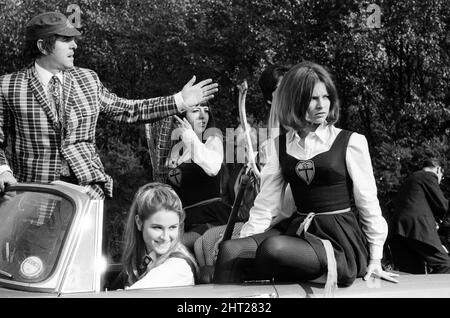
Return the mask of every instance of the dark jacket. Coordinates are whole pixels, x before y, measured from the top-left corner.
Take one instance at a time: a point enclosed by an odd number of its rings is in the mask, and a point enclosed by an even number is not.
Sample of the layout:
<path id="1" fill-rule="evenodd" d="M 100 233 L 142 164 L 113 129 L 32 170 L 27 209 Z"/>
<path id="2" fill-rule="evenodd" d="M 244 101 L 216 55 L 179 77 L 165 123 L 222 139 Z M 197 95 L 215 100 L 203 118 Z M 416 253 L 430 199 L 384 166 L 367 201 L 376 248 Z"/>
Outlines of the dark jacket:
<path id="1" fill-rule="evenodd" d="M 397 235 L 417 240 L 423 242 L 441 249 L 442 244 L 439 238 L 437 230 L 437 225 L 446 215 L 448 208 L 448 202 L 439 186 L 437 176 L 431 172 L 422 170 L 413 173 L 404 183 L 400 188 L 394 204 L 395 208 L 393 215 L 389 223 L 390 236 Z"/>

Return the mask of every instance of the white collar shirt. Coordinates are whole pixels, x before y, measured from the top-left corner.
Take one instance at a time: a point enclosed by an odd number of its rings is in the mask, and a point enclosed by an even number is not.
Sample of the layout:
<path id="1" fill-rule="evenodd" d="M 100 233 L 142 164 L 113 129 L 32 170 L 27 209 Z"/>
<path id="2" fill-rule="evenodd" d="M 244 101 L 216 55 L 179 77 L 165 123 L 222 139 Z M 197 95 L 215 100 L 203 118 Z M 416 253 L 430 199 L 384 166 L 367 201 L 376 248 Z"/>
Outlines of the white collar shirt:
<path id="1" fill-rule="evenodd" d="M 62 88 L 63 78 L 63 72 L 59 72 L 56 74 L 54 74 L 42 67 L 36 62 L 35 63 L 35 69 L 39 80 L 43 86 L 46 93 L 48 92 L 48 86 L 51 79 L 54 75 L 56 75 L 60 81 L 61 85 L 61 89 Z"/>
<path id="2" fill-rule="evenodd" d="M 148 266 L 148 270 L 132 285 L 126 288 L 127 289 L 158 288 L 163 287 L 188 286 L 194 285 L 195 283 L 194 275 L 191 267 L 185 259 L 176 257 L 170 257 L 161 264 L 155 267 L 152 266 L 156 255 L 152 251 L 148 256 L 153 260 Z"/>
<path id="3" fill-rule="evenodd" d="M 353 192 L 356 206 L 359 212 L 363 230 L 369 242 L 369 250 L 371 259 L 381 259 L 383 255 L 383 246 L 387 236 L 387 224 L 382 215 L 377 195 L 377 189 L 367 142 L 366 138 L 362 134 L 354 133 L 350 137 L 346 152 L 346 163 L 349 175 L 353 182 Z M 292 215 L 292 211 L 283 210 L 281 203 L 284 199 L 284 190 L 286 183 L 282 175 L 277 152 L 272 139 L 268 153 L 268 161 L 261 173 L 261 190 L 257 197 L 251 210 L 249 219 L 244 225 L 239 236 L 244 237 L 264 232 L 271 226 Z M 286 136 L 286 150 L 289 155 L 301 160 L 309 159 L 321 153 L 328 151 L 341 130 L 333 125 L 322 124 L 313 132 L 308 134 L 304 140 L 304 146 L 300 146 L 300 138 L 296 131 L 290 130 Z"/>

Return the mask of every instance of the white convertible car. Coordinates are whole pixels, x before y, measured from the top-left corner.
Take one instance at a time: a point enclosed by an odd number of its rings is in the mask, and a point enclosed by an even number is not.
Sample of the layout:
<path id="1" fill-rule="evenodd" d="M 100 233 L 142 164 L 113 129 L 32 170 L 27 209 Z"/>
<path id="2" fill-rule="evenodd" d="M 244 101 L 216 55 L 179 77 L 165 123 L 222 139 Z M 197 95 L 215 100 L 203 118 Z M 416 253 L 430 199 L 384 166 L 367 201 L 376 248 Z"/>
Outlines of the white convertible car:
<path id="1" fill-rule="evenodd" d="M 142 297 L 159 298 L 288 298 L 323 297 L 323 285 L 305 282 L 285 284 L 275 284 L 268 282 L 250 282 L 232 285 L 200 284 L 190 287 L 178 287 L 135 290 L 111 289 L 112 283 L 121 269 L 120 264 L 108 264 L 106 255 L 102 252 L 103 216 L 103 201 L 90 200 L 81 187 L 58 181 L 51 184 L 19 184 L 10 188 L 0 199 L 0 297 L 123 297 L 138 298 Z M 337 289 L 334 293 L 333 297 L 450 297 L 450 275 L 441 274 L 429 275 L 418 275 L 402 274 L 399 278 L 400 284 L 395 284 L 374 278 L 367 282 L 359 279 L 350 287 Z"/>

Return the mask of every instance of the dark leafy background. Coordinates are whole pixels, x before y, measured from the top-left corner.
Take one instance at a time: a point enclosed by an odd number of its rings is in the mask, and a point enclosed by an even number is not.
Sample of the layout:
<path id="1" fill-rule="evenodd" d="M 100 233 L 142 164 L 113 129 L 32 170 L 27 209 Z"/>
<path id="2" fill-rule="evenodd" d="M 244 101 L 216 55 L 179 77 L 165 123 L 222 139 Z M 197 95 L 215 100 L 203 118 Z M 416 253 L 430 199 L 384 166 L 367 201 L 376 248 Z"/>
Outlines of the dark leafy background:
<path id="1" fill-rule="evenodd" d="M 67 9 L 70 4 L 77 4 L 81 10 L 80 19 L 83 36 L 76 54 L 76 65 L 96 70 L 106 87 L 120 96 L 131 98 L 144 98 L 171 94 L 178 91 L 195 74 L 198 79 L 213 78 L 221 87 L 211 105 L 219 128 L 236 127 L 238 122 L 236 85 L 245 78 L 249 83 L 247 105 L 255 127 L 265 126 L 269 107 L 263 102 L 257 83 L 260 72 L 270 63 L 297 63 L 305 59 L 323 64 L 334 74 L 342 103 L 342 115 L 338 126 L 364 134 L 368 138 L 383 213 L 388 216 L 392 206 L 391 201 L 400 182 L 417 167 L 424 155 L 435 155 L 442 159 L 446 172 L 442 187 L 448 198 L 450 190 L 449 176 L 450 96 L 450 7 L 447 0 L 379 0 L 375 1 L 261 0 L 138 0 L 130 1 L 96 0 L 62 1 L 0 0 L 0 75 L 15 71 L 30 63 L 23 56 L 24 24 L 33 16 L 43 11 L 56 10 L 71 16 Z M 118 259 L 123 222 L 133 195 L 138 187 L 152 180 L 151 170 L 143 125 L 121 125 L 101 118 L 97 128 L 97 146 L 107 171 L 115 180 L 114 199 L 106 202 L 106 220 L 107 248 L 112 259 Z M 381 8 L 380 28 L 369 28 L 373 11 L 366 11 L 373 2 Z"/>

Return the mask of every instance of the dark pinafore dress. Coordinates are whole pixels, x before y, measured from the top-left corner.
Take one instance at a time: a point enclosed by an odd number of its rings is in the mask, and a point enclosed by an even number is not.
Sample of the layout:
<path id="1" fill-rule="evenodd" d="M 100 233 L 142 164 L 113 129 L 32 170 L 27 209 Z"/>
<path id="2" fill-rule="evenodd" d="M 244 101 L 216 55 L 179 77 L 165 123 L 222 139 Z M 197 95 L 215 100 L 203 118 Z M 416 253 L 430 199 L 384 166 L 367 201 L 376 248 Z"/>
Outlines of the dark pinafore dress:
<path id="1" fill-rule="evenodd" d="M 337 269 L 337 283 L 341 286 L 347 286 L 353 283 L 356 277 L 360 277 L 365 274 L 368 258 L 368 251 L 365 237 L 363 235 L 354 212 L 350 210 L 351 204 L 352 182 L 346 168 L 346 151 L 351 132 L 343 129 L 338 135 L 329 151 L 321 153 L 308 160 L 299 160 L 286 153 L 286 134 L 280 135 L 279 140 L 279 160 L 284 178 L 289 182 L 298 211 L 286 222 L 281 223 L 274 227 L 281 230 L 283 234 L 293 236 L 297 235 L 308 241 L 314 249 L 324 270 L 327 270 L 327 257 L 323 240 L 329 241 L 332 255 L 334 250 L 335 272 Z M 311 221 L 306 231 L 299 231 L 299 226 L 305 227 L 306 221 Z"/>
<path id="2" fill-rule="evenodd" d="M 181 199 L 186 214 L 185 225 L 185 232 L 195 232 L 202 234 L 211 227 L 226 224 L 231 210 L 229 206 L 224 203 L 221 198 L 220 187 L 220 173 L 215 176 L 208 176 L 200 166 L 192 162 L 184 162 L 175 168 L 170 170 L 168 174 L 167 183 L 171 185 Z"/>

